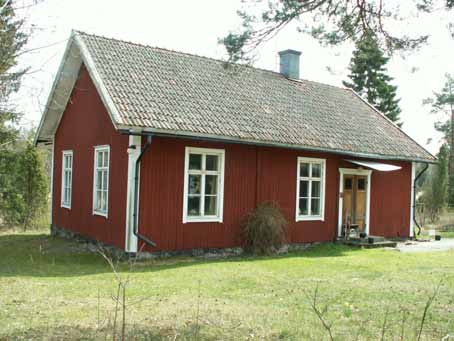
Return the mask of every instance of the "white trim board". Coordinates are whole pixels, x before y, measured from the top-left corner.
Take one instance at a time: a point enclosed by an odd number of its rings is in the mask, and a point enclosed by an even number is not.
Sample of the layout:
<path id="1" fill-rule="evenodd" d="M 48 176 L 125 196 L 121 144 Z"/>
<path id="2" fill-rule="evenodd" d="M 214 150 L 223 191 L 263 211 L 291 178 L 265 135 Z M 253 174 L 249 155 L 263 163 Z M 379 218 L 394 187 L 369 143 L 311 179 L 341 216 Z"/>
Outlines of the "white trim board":
<path id="1" fill-rule="evenodd" d="M 366 206 L 365 229 L 365 233 L 369 235 L 370 229 L 370 205 L 371 183 L 371 178 L 372 170 L 353 169 L 347 168 L 339 168 L 340 177 L 339 184 L 339 193 L 338 226 L 338 237 L 342 237 L 343 203 L 343 197 L 342 192 L 343 194 L 344 175 L 358 175 L 367 176 L 367 185 Z"/>
<path id="2" fill-rule="evenodd" d="M 138 249 L 138 239 L 133 230 L 134 199 L 135 181 L 135 171 L 136 163 L 141 151 L 141 136 L 129 135 L 129 146 L 127 151 L 128 155 L 128 169 L 127 192 L 126 218 L 125 235 L 125 251 L 127 252 L 136 253 Z M 140 181 L 140 168 L 139 171 L 139 183 L 137 201 L 137 207 L 139 207 Z M 135 219 L 138 223 L 139 214 L 139 208 Z M 134 146 L 136 148 L 130 148 Z"/>
<path id="3" fill-rule="evenodd" d="M 414 211 L 416 208 L 414 205 L 415 201 L 414 201 L 416 193 L 415 192 L 414 182 L 416 174 L 416 163 L 412 161 L 411 177 L 411 181 L 410 185 L 411 187 L 411 193 L 410 214 L 409 235 L 410 239 L 414 237 L 414 218 L 413 220 Z"/>

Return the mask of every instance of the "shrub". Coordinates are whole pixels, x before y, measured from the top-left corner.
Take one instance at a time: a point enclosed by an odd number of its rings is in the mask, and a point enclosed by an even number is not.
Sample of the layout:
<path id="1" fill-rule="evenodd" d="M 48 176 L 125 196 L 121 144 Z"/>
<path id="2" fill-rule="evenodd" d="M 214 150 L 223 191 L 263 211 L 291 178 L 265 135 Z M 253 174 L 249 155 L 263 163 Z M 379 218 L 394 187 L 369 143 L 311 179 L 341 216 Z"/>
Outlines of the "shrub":
<path id="1" fill-rule="evenodd" d="M 247 252 L 251 252 L 255 254 L 267 254 L 275 252 L 285 243 L 286 238 L 287 221 L 278 206 L 273 203 L 262 203 L 254 211 L 247 216 L 242 225 L 242 238 L 244 247 Z"/>

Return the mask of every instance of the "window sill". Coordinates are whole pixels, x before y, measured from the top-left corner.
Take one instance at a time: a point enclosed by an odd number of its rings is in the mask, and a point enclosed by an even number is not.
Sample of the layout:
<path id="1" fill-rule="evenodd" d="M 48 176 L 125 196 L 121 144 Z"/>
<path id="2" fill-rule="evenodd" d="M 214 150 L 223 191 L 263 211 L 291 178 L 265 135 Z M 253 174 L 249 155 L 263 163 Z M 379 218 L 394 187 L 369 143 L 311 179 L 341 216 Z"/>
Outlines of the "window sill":
<path id="1" fill-rule="evenodd" d="M 295 221 L 297 222 L 302 221 L 319 221 L 324 222 L 324 217 L 316 216 L 298 216 L 300 217 L 296 217 Z"/>
<path id="2" fill-rule="evenodd" d="M 218 217 L 211 217 L 213 218 L 208 217 L 192 218 L 186 217 L 182 220 L 184 224 L 189 223 L 199 223 L 208 222 L 212 222 L 223 223 L 222 218 Z"/>
<path id="3" fill-rule="evenodd" d="M 105 212 L 93 211 L 93 215 L 95 215 L 103 217 L 107 219 L 108 217 L 108 216 L 107 212 Z"/>
<path id="4" fill-rule="evenodd" d="M 61 203 L 61 208 L 65 208 L 66 209 L 71 210 L 71 206 L 70 205 L 62 204 Z"/>

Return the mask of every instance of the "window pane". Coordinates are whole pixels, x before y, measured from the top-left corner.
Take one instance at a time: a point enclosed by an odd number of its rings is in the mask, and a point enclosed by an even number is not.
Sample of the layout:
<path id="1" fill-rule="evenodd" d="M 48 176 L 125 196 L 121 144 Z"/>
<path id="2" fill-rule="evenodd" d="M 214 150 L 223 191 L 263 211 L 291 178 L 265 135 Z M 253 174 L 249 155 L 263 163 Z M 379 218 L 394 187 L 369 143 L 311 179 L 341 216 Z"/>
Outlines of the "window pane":
<path id="1" fill-rule="evenodd" d="M 104 153 L 104 161 L 103 166 L 107 168 L 109 165 L 109 153 L 110 152 L 106 151 Z"/>
<path id="2" fill-rule="evenodd" d="M 202 155 L 200 154 L 190 154 L 189 159 L 189 169 L 196 170 L 201 170 L 202 160 Z"/>
<path id="3" fill-rule="evenodd" d="M 304 181 L 300 181 L 300 190 L 299 197 L 308 197 L 308 181 L 302 180 Z"/>
<path id="4" fill-rule="evenodd" d="M 364 191 L 366 186 L 365 187 L 366 183 L 366 182 L 364 178 L 358 178 L 358 190 Z"/>
<path id="5" fill-rule="evenodd" d="M 205 194 L 217 194 L 217 182 L 218 176 L 216 175 L 206 175 L 205 180 Z"/>
<path id="6" fill-rule="evenodd" d="M 311 199 L 311 215 L 320 215 L 320 200 L 319 198 L 317 199 Z"/>
<path id="7" fill-rule="evenodd" d="M 95 210 L 98 210 L 98 212 L 101 208 L 100 203 L 101 205 L 101 191 L 97 190 L 96 192 L 95 205 Z"/>
<path id="8" fill-rule="evenodd" d="M 198 196 L 195 196 L 191 197 L 191 195 L 188 199 L 188 209 L 187 207 L 188 215 L 191 216 L 199 216 L 200 214 L 200 199 L 202 199 Z"/>
<path id="9" fill-rule="evenodd" d="M 108 192 L 104 191 L 102 193 L 102 200 L 101 209 L 103 212 L 107 211 L 107 193 Z"/>
<path id="10" fill-rule="evenodd" d="M 190 194 L 200 194 L 201 192 L 201 175 L 189 175 L 188 192 Z"/>
<path id="11" fill-rule="evenodd" d="M 100 190 L 101 189 L 102 179 L 102 172 L 98 170 L 96 173 L 96 179 L 95 186 L 96 190 Z"/>
<path id="12" fill-rule="evenodd" d="M 314 164 L 316 163 L 312 164 L 312 175 L 310 176 L 314 177 L 319 178 L 321 177 L 321 165 L 319 164 Z"/>
<path id="13" fill-rule="evenodd" d="M 103 162 L 102 158 L 103 158 L 102 154 L 103 153 L 98 151 L 96 154 L 96 160 L 97 158 L 96 163 L 98 168 L 101 167 L 102 167 L 102 162 Z"/>
<path id="14" fill-rule="evenodd" d="M 299 199 L 299 215 L 307 215 L 308 213 L 308 199 L 304 198 L 306 199 Z"/>
<path id="15" fill-rule="evenodd" d="M 102 171 L 103 180 L 102 184 L 102 188 L 103 190 L 107 190 L 108 186 L 108 181 L 107 177 L 108 173 L 107 171 Z"/>
<path id="16" fill-rule="evenodd" d="M 346 190 L 351 190 L 352 188 L 352 180 L 351 178 L 347 178 L 345 179 L 344 188 Z"/>
<path id="17" fill-rule="evenodd" d="M 314 197 L 320 197 L 321 190 L 320 181 L 312 181 L 311 196 Z"/>
<path id="18" fill-rule="evenodd" d="M 206 170 L 213 171 L 217 171 L 218 169 L 218 156 L 216 155 L 206 155 Z"/>
<path id="19" fill-rule="evenodd" d="M 307 163 L 301 163 L 300 166 L 300 177 L 309 177 L 309 164 Z"/>
<path id="20" fill-rule="evenodd" d="M 204 214 L 207 215 L 216 215 L 217 213 L 217 197 L 215 196 L 205 196 L 204 210 Z"/>

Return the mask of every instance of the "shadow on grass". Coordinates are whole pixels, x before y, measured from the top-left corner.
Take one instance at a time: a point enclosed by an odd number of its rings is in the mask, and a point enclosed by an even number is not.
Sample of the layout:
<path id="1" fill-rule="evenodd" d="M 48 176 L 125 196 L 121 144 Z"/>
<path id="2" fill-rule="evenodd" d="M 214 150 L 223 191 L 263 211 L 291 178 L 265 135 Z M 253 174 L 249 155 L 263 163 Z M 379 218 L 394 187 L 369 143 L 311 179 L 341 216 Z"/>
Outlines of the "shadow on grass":
<path id="1" fill-rule="evenodd" d="M 111 269 L 100 255 L 86 250 L 83 243 L 52 237 L 47 234 L 15 233 L 11 234 L 0 234 L 0 277 L 28 276 L 33 277 L 70 277 L 108 273 L 112 273 Z M 258 262 L 302 258 L 308 259 L 315 258 L 346 256 L 354 252 L 361 252 L 360 249 L 336 244 L 324 243 L 302 251 L 297 251 L 279 255 L 257 256 L 248 255 L 226 258 L 208 258 L 181 256 L 141 262 L 134 268 L 134 272 L 138 273 L 153 272 L 200 265 L 218 263 Z M 128 271 L 129 267 L 128 262 L 122 262 L 119 266 L 119 271 Z"/>
<path id="2" fill-rule="evenodd" d="M 46 328 L 33 328 L 15 331 L 9 334 L 0 335 L 0 339 L 11 340 L 37 339 L 54 340 L 105 340 L 113 338 L 113 328 L 100 328 L 83 326 L 65 325 L 59 325 Z M 219 340 L 220 335 L 214 335 L 205 331 L 202 325 L 188 324 L 181 328 L 162 328 L 150 326 L 136 325 L 127 325 L 125 335 L 125 340 L 191 340 L 195 339 L 202 340 Z M 120 331 L 121 327 L 120 325 L 117 330 L 116 339 L 121 339 Z"/>

